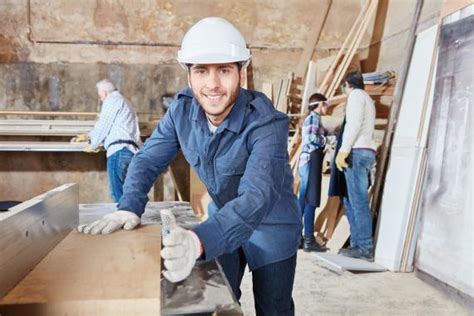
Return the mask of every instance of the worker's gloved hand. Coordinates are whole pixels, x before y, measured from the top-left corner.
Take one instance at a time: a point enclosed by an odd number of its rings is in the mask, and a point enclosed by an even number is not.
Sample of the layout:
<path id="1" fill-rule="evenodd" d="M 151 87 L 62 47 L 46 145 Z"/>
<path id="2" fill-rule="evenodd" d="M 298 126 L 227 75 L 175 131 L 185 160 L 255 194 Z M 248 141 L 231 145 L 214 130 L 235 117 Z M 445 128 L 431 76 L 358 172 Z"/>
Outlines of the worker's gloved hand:
<path id="1" fill-rule="evenodd" d="M 86 146 L 83 150 L 84 152 L 89 153 L 96 153 L 100 152 L 100 149 L 98 148 L 94 148 L 91 146 Z"/>
<path id="2" fill-rule="evenodd" d="M 335 160 L 338 170 L 342 172 L 344 168 L 346 168 L 349 166 L 346 160 L 349 155 L 349 152 L 341 151 L 339 151 L 336 157 L 336 160 Z"/>
<path id="3" fill-rule="evenodd" d="M 164 247 L 161 252 L 161 256 L 164 260 L 164 265 L 166 269 L 163 273 L 164 277 L 173 283 L 181 281 L 185 279 L 189 276 L 196 261 L 201 255 L 202 251 L 201 247 L 201 243 L 197 235 L 192 231 L 178 227 L 170 231 L 169 235 L 163 237 L 163 243 Z"/>
<path id="4" fill-rule="evenodd" d="M 95 235 L 98 234 L 109 234 L 120 229 L 131 230 L 139 226 L 141 222 L 140 218 L 135 213 L 127 211 L 120 210 L 106 215 L 103 218 L 92 223 L 78 226 L 77 230 L 82 233 Z"/>
<path id="5" fill-rule="evenodd" d="M 71 143 L 87 143 L 89 142 L 89 138 L 88 134 L 80 134 L 71 139 Z"/>

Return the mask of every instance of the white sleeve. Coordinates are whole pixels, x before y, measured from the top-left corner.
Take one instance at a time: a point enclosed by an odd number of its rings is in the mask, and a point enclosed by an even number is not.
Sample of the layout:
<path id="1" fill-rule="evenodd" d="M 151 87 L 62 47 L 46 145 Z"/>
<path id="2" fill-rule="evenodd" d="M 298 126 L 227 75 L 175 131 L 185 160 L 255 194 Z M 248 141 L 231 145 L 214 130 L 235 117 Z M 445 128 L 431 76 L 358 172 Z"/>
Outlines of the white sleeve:
<path id="1" fill-rule="evenodd" d="M 346 110 L 346 125 L 345 125 L 342 143 L 340 151 L 349 152 L 351 151 L 352 147 L 356 140 L 361 128 L 363 120 L 363 116 L 365 103 L 364 94 L 360 91 L 356 89 L 350 93 L 347 101 Z"/>

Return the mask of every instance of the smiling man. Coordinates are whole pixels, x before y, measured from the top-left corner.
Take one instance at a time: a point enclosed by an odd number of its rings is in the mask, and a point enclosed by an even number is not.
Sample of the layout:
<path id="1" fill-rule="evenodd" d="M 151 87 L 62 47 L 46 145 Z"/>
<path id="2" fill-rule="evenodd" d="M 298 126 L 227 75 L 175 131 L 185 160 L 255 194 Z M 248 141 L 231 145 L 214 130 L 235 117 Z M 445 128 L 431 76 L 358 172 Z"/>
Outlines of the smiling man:
<path id="1" fill-rule="evenodd" d="M 288 116 L 275 110 L 270 100 L 261 93 L 240 88 L 241 76 L 250 59 L 250 53 L 240 32 L 230 23 L 224 19 L 212 17 L 201 20 L 186 33 L 177 60 L 187 70 L 189 87 L 179 92 L 174 101 L 152 135 L 131 162 L 124 187 L 124 194 L 118 206 L 119 210 L 92 224 L 80 226 L 78 231 L 94 234 L 106 234 L 122 228 L 128 230 L 138 226 L 148 198 L 147 194 L 156 179 L 168 166 L 174 158 L 178 150 L 182 150 L 186 159 L 205 185 L 212 199 L 208 219 L 191 230 L 177 228 L 163 239 L 164 277 L 173 282 L 178 282 L 188 277 L 197 258 L 205 260 L 218 259 L 237 298 L 241 297 L 240 284 L 247 264 L 252 274 L 255 305 L 257 315 L 295 315 L 292 295 L 297 253 L 302 225 L 297 199 L 293 192 L 293 179 L 289 164 L 287 151 L 288 133 Z"/>

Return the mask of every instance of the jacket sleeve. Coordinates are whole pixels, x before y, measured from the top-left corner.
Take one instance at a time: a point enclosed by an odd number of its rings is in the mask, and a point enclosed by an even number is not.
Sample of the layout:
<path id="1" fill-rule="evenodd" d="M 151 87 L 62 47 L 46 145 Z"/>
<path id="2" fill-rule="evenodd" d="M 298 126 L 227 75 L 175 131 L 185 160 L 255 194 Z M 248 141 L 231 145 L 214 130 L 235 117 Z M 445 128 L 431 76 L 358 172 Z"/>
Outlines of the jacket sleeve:
<path id="1" fill-rule="evenodd" d="M 133 158 L 129 166 L 123 189 L 123 195 L 118 205 L 118 210 L 125 210 L 133 212 L 140 216 L 143 214 L 145 206 L 148 201 L 148 194 L 157 177 L 167 168 L 176 155 L 179 148 L 179 143 L 172 114 L 175 107 L 171 106 L 164 117 L 159 123 L 149 139 L 145 142 L 144 146 Z"/>
<path id="2" fill-rule="evenodd" d="M 344 131 L 342 143 L 340 151 L 349 152 L 351 151 L 352 147 L 356 140 L 360 131 L 362 125 L 364 109 L 365 103 L 363 94 L 359 90 L 355 90 L 350 93 L 347 101 L 346 110 L 346 123 Z"/>
<path id="3" fill-rule="evenodd" d="M 227 203 L 211 217 L 193 229 L 200 239 L 204 248 L 205 260 L 211 259 L 223 254 L 234 251 L 248 240 L 256 228 L 273 208 L 274 204 L 279 200 L 282 190 L 282 186 L 285 172 L 283 170 L 288 167 L 287 143 L 288 135 L 288 119 L 274 119 L 269 123 L 255 129 L 249 137 L 250 155 L 243 175 L 240 181 L 237 197 Z"/>

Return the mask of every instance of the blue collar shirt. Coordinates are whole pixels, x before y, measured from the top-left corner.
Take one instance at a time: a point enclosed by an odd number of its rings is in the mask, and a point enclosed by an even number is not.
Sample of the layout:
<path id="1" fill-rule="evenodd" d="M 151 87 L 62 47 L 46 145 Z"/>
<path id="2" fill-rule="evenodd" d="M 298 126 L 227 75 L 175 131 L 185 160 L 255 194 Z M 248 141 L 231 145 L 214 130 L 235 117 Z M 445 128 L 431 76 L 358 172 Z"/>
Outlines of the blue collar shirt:
<path id="1" fill-rule="evenodd" d="M 288 139 L 288 116 L 275 110 L 269 99 L 259 92 L 242 89 L 228 117 L 222 122 L 214 133 L 209 132 L 207 117 L 188 87 L 180 92 L 151 136 L 130 164 L 124 187 L 124 194 L 118 206 L 119 209 L 133 211 L 140 217 L 148 200 L 147 195 L 155 180 L 168 166 L 176 155 L 177 151 L 181 149 L 186 159 L 205 185 L 212 199 L 209 208 L 209 218 L 194 228 L 203 245 L 206 260 L 235 251 L 238 247 L 242 247 L 251 270 L 289 258 L 295 254 L 299 245 L 302 226 L 301 215 L 293 188 L 293 178 L 289 164 L 287 149 Z"/>

